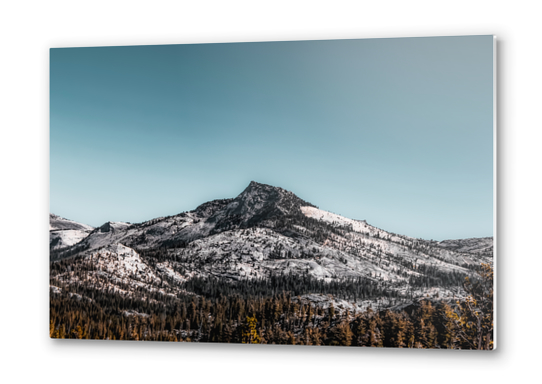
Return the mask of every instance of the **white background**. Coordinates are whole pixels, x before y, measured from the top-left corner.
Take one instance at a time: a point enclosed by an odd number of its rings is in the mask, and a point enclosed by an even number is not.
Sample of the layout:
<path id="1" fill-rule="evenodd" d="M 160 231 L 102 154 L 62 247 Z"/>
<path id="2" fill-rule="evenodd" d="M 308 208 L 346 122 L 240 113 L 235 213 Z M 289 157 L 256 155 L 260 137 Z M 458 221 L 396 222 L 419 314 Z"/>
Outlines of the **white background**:
<path id="1" fill-rule="evenodd" d="M 221 382 L 339 382 L 344 380 L 386 382 L 398 380 L 405 382 L 496 382 L 534 382 L 539 380 L 540 304 L 536 299 L 541 268 L 539 244 L 541 204 L 540 171 L 541 125 L 539 115 L 542 63 L 540 59 L 540 10 L 536 1 L 400 1 L 231 1 L 95 1 L 88 2 L 66 1 L 35 1 L 3 2 L 0 6 L 0 98 L 1 230 L 0 373 L 3 382 L 147 382 L 199 380 Z M 162 343 L 53 341 L 48 338 L 48 206 L 49 202 L 48 51 L 51 47 L 317 39 L 459 35 L 494 34 L 498 36 L 499 89 L 498 228 L 499 242 L 499 347 L 492 353 L 346 348 L 174 344 Z"/>

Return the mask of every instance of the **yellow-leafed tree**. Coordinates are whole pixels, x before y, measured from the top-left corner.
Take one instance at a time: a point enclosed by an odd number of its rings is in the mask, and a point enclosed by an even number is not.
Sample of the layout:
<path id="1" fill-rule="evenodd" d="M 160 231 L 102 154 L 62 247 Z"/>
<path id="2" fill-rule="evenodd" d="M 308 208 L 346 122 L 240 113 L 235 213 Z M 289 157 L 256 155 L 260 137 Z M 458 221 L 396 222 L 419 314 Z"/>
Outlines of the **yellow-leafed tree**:
<path id="1" fill-rule="evenodd" d="M 463 302 L 457 301 L 458 308 L 454 311 L 450 311 L 448 315 L 455 325 L 455 332 L 459 346 L 463 349 L 493 350 L 494 311 L 493 298 L 494 289 L 493 284 L 493 278 L 494 274 L 492 266 L 488 264 L 482 264 L 481 268 L 478 272 L 479 278 L 473 281 L 467 277 L 465 280 L 464 287 L 469 296 Z"/>
<path id="2" fill-rule="evenodd" d="M 257 331 L 257 321 L 256 317 L 247 317 L 246 322 L 243 326 L 242 333 L 242 343 L 249 344 L 259 344 L 261 341 L 260 337 Z"/>

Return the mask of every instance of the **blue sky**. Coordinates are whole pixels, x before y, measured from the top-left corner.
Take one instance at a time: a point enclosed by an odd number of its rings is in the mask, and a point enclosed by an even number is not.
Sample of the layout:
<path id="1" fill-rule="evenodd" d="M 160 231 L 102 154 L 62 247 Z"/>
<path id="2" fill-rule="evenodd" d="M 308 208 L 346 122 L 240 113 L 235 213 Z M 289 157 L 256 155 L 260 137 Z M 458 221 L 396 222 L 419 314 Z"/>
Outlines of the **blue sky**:
<path id="1" fill-rule="evenodd" d="M 210 199 L 236 197 L 252 180 L 285 188 L 323 209 L 351 218 L 362 219 L 385 230 L 416 237 L 439 240 L 493 235 L 493 36 L 486 36 L 346 40 L 50 49 L 50 208 L 52 213 L 95 226 L 110 220 L 136 222 L 189 210 Z"/>

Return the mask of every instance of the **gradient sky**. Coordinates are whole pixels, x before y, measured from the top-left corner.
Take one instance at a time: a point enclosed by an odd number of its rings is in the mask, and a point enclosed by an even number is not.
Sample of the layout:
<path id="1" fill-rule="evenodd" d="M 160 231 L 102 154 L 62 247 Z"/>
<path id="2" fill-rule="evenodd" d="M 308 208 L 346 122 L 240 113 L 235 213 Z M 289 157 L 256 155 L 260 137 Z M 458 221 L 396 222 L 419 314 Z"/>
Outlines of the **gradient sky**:
<path id="1" fill-rule="evenodd" d="M 415 237 L 439 240 L 493 235 L 493 36 L 487 36 L 213 44 L 79 48 L 58 48 L 50 50 L 50 210 L 58 215 L 98 227 L 107 220 L 137 222 L 190 210 L 210 199 L 236 197 L 252 180 L 285 188 L 325 210 L 362 220 L 386 230 Z"/>

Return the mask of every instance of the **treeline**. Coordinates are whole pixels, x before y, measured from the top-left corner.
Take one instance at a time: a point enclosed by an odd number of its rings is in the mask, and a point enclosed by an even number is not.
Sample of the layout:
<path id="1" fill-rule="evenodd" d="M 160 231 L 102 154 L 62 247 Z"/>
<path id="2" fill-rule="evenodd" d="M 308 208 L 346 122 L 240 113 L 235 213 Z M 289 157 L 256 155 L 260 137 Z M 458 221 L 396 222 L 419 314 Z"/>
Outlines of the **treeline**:
<path id="1" fill-rule="evenodd" d="M 332 305 L 325 309 L 283 293 L 270 298 L 248 299 L 232 296 L 209 300 L 202 297 L 186 297 L 169 306 L 165 306 L 152 313 L 123 312 L 80 297 L 72 297 L 68 294 L 60 293 L 51 295 L 51 313 L 50 336 L 54 338 L 68 338 L 114 340 L 130 340 L 240 343 L 357 346 L 376 347 L 470 349 L 470 345 L 461 341 L 454 329 L 454 324 L 449 315 L 452 310 L 446 303 L 440 303 L 435 306 L 428 301 L 423 301 L 405 311 L 397 313 L 388 310 L 375 313 L 372 309 L 359 313 L 339 312 Z"/>
<path id="2" fill-rule="evenodd" d="M 302 275 L 282 274 L 271 275 L 267 278 L 241 279 L 237 280 L 214 277 L 195 277 L 181 284 L 180 288 L 206 297 L 210 299 L 234 295 L 246 299 L 254 297 L 270 297 L 283 292 L 287 292 L 293 296 L 298 296 L 313 293 L 332 295 L 336 298 L 352 301 L 371 299 L 384 297 L 393 298 L 398 297 L 397 291 L 388 289 L 384 284 L 360 277 L 356 278 L 348 278 L 327 282 L 306 273 Z"/>
<path id="3" fill-rule="evenodd" d="M 368 300 L 378 298 L 403 299 L 396 289 L 392 289 L 389 284 L 362 277 L 336 279 L 329 281 L 316 278 L 306 272 L 300 275 L 276 273 L 264 278 L 241 279 L 213 276 L 195 276 L 184 282 L 178 281 L 166 274 L 157 275 L 160 280 L 153 281 L 144 275 L 139 275 L 135 271 L 127 275 L 130 279 L 124 282 L 120 280 L 116 281 L 117 286 L 137 297 L 146 295 L 157 300 L 162 300 L 162 294 L 156 297 L 154 292 L 147 293 L 146 290 L 134 288 L 133 284 L 144 283 L 168 293 L 174 293 L 180 290 L 193 293 L 211 299 L 215 299 L 225 296 L 236 296 L 246 299 L 264 297 L 272 297 L 283 292 L 287 292 L 293 296 L 298 296 L 313 293 L 327 295 L 348 301 Z M 69 273 L 76 279 L 70 285 L 65 287 L 72 292 L 86 296 L 90 294 L 94 295 L 93 290 L 107 290 L 111 282 L 101 275 L 93 273 L 102 269 L 92 258 L 88 259 L 80 256 L 62 260 L 50 264 L 51 285 L 64 286 L 60 281 L 55 277 Z M 157 259 L 149 257 L 147 253 L 145 260 L 149 265 L 156 267 Z M 173 269 L 181 275 L 185 275 L 184 267 L 177 265 L 172 265 Z M 91 281 L 87 278 L 92 275 L 96 280 Z"/>
<path id="4" fill-rule="evenodd" d="M 460 286 L 467 276 L 465 273 L 454 271 L 450 272 L 444 271 L 434 266 L 429 266 L 422 264 L 418 267 L 418 271 L 420 271 L 421 275 L 415 276 L 413 275 L 409 276 L 409 285 L 415 287 L 453 287 Z"/>
<path id="5" fill-rule="evenodd" d="M 354 279 L 326 284 L 307 275 L 295 278 L 288 275 L 274 276 L 266 282 L 262 280 L 228 280 L 214 277 L 194 278 L 173 290 L 167 281 L 156 281 L 134 287 L 133 282 L 144 283 L 136 273 L 128 282 L 118 282 L 114 288 L 108 279 L 87 280 L 88 275 L 100 269 L 90 260 L 76 258 L 51 263 L 51 282 L 53 286 L 50 299 L 50 336 L 54 338 L 68 338 L 171 341 L 361 346 L 382 347 L 488 349 L 493 348 L 493 269 L 484 263 L 477 271 L 479 276 L 471 280 L 465 279 L 464 287 L 470 296 L 453 308 L 442 301 L 436 305 L 426 300 L 408 306 L 401 312 L 368 310 L 354 313 L 333 308 L 333 300 L 341 295 L 351 295 L 362 286 L 371 287 L 371 280 Z M 319 290 L 338 294 L 322 300 L 327 305 L 316 305 L 299 296 Z M 68 284 L 53 276 L 70 276 Z M 375 295 L 384 294 L 376 290 Z"/>
<path id="6" fill-rule="evenodd" d="M 215 298 L 221 295 L 228 295 L 235 294 L 245 298 L 255 296 L 272 296 L 280 292 L 289 292 L 293 295 L 301 295 L 311 293 L 331 294 L 340 299 L 348 300 L 371 299 L 377 297 L 397 298 L 399 295 L 396 289 L 390 289 L 391 285 L 385 282 L 379 282 L 369 278 L 360 277 L 336 279 L 328 281 L 314 277 L 307 272 L 300 274 L 287 274 L 277 273 L 264 278 L 238 279 L 235 275 L 230 278 L 213 276 L 201 277 L 193 277 L 189 281 L 181 283 L 165 275 L 164 279 L 168 280 L 173 286 L 208 297 Z M 181 275 L 185 275 L 189 264 L 183 265 L 189 261 L 178 255 L 172 255 L 166 248 L 150 250 L 142 250 L 140 255 L 147 264 L 154 268 L 160 263 L 167 261 L 172 261 L 171 268 Z"/>

